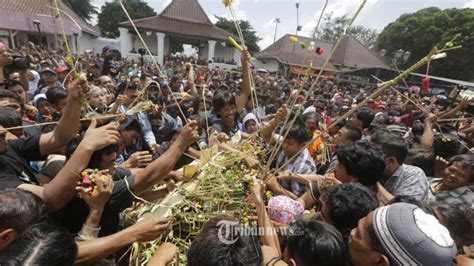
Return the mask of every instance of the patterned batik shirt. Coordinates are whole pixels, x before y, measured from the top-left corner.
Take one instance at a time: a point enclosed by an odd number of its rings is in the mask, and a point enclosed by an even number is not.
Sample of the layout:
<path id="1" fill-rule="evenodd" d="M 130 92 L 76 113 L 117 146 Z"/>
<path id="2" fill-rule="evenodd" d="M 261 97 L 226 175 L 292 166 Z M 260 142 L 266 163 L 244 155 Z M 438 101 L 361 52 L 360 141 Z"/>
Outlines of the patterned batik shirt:
<path id="1" fill-rule="evenodd" d="M 415 166 L 401 164 L 392 176 L 385 181 L 384 186 L 392 195 L 409 196 L 421 201 L 427 201 L 428 199 L 429 183 L 425 174 L 422 169 Z"/>
<path id="2" fill-rule="evenodd" d="M 474 209 L 474 185 L 458 187 L 458 188 L 450 190 L 438 191 L 435 190 L 435 187 L 442 183 L 442 178 L 434 178 L 430 180 L 430 201 L 450 205 L 467 205 Z"/>

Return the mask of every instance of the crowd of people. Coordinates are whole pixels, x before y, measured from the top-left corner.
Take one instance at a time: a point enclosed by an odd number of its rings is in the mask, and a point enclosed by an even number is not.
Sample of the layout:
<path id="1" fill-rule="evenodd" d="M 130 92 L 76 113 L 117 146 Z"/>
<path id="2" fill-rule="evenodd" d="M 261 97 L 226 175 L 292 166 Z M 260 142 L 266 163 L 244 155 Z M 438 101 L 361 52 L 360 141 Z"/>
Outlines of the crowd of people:
<path id="1" fill-rule="evenodd" d="M 244 162 L 251 168 L 270 168 L 266 176 L 256 176 L 251 184 L 252 202 L 256 209 L 258 226 L 269 230 L 263 235 L 239 235 L 232 244 L 222 241 L 222 236 L 233 237 L 230 231 L 240 226 L 236 218 L 224 215 L 210 219 L 191 244 L 186 261 L 191 265 L 473 265 L 474 153 L 474 126 L 472 122 L 472 100 L 460 99 L 458 88 L 441 95 L 431 95 L 429 91 L 389 89 L 377 97 L 370 97 L 379 88 L 374 84 L 355 84 L 324 78 L 311 90 L 314 77 L 284 77 L 279 75 L 257 74 L 251 66 L 249 53 L 243 52 L 240 68 L 232 71 L 207 67 L 206 63 L 193 58 L 167 56 L 162 67 L 142 59 L 127 60 L 115 49 L 106 46 L 101 54 L 84 53 L 76 56 L 31 45 L 14 51 L 0 42 L 0 265 L 49 265 L 96 264 L 115 265 L 126 248 L 134 243 L 151 241 L 163 235 L 170 221 L 164 217 L 147 216 L 131 226 L 124 224 L 122 212 L 133 204 L 137 196 L 150 201 L 159 200 L 175 189 L 177 183 L 187 181 L 181 168 L 199 157 L 202 150 L 215 146 L 224 151 L 231 151 L 243 141 L 254 137 L 266 152 L 266 162 L 248 156 Z M 148 265 L 164 265 L 174 259 L 178 248 L 168 242 L 158 247 Z M 266 189 L 273 193 L 267 203 L 263 195 Z M 218 226 L 223 221 L 233 222 L 231 228 Z M 85 177 L 95 180 L 92 188 L 86 185 Z M 346 119 L 338 119 L 348 112 L 353 113 Z"/>

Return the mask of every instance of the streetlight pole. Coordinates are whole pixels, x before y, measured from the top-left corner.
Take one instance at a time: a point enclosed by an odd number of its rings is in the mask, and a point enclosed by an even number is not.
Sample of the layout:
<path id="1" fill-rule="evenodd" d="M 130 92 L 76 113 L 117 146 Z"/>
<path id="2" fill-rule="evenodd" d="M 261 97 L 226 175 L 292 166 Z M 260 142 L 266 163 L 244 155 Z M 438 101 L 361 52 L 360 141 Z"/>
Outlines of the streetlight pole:
<path id="1" fill-rule="evenodd" d="M 276 25 L 275 26 L 274 41 L 275 43 L 276 39 L 277 29 L 279 23 L 281 22 L 279 18 L 276 18 L 275 21 Z"/>
<path id="2" fill-rule="evenodd" d="M 299 25 L 299 9 L 300 5 L 297 1 L 296 5 L 297 17 L 297 24 L 296 31 L 295 35 L 297 36 L 298 35 Z"/>

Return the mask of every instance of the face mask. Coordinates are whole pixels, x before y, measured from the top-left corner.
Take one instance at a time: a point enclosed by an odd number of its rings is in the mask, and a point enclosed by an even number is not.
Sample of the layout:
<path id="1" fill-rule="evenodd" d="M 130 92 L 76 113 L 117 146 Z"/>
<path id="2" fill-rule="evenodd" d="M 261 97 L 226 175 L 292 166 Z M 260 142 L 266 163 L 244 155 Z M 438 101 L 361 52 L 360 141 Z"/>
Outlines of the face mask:
<path id="1" fill-rule="evenodd" d="M 199 112 L 199 116 L 203 119 L 209 118 L 211 114 L 211 112 L 209 111 L 205 112 Z"/>

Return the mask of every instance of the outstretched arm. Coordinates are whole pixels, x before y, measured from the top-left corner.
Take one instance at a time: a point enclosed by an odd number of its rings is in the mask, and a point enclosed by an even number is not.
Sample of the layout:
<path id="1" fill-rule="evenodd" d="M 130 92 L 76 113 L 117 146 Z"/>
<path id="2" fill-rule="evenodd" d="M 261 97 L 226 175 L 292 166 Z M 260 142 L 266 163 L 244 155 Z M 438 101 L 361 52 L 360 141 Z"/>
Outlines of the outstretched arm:
<path id="1" fill-rule="evenodd" d="M 265 142 L 269 144 L 271 144 L 271 142 L 273 138 L 273 133 L 278 125 L 280 123 L 284 121 L 286 117 L 287 113 L 287 105 L 285 104 L 278 109 L 276 114 L 274 118 L 266 125 L 265 125 L 263 129 L 262 136 Z"/>
<path id="2" fill-rule="evenodd" d="M 247 102 L 251 92 L 250 83 L 250 78 L 252 78 L 252 76 L 250 70 L 249 62 L 251 57 L 249 53 L 245 50 L 242 55 L 242 88 L 241 93 L 237 99 L 236 98 L 237 113 L 241 113 L 246 105 Z"/>
<path id="3" fill-rule="evenodd" d="M 80 172 L 86 168 L 94 151 L 99 150 L 118 141 L 119 135 L 115 123 L 104 126 L 100 128 L 95 128 L 96 124 L 94 119 L 80 144 L 71 157 L 55 178 L 45 187 L 42 194 L 42 198 L 49 211 L 57 211 L 64 207 L 71 199 L 75 194 L 75 190 L 76 182 L 79 180 Z"/>
<path id="4" fill-rule="evenodd" d="M 168 220 L 156 217 L 147 217 L 134 225 L 116 233 L 108 236 L 86 241 L 81 241 L 77 242 L 78 246 L 78 252 L 75 263 L 77 265 L 89 265 L 97 262 L 105 258 L 124 247 L 138 241 L 139 242 L 146 242 L 154 240 L 160 236 L 168 227 Z"/>
<path id="5" fill-rule="evenodd" d="M 52 132 L 40 135 L 40 152 L 42 155 L 46 155 L 64 146 L 66 146 L 78 131 L 80 127 L 80 121 L 81 105 L 80 101 L 81 95 L 88 92 L 88 85 L 86 79 L 82 77 L 74 82 L 69 86 L 69 94 L 66 105 L 64 108 L 60 121 Z"/>
<path id="6" fill-rule="evenodd" d="M 177 139 L 165 153 L 146 167 L 146 168 L 135 176 L 135 193 L 138 194 L 148 190 L 152 186 L 167 176 L 182 155 L 190 145 L 200 138 L 197 129 L 197 125 L 196 121 L 190 121 L 186 126 L 182 128 L 180 133 Z"/>
<path id="7" fill-rule="evenodd" d="M 266 230 L 262 230 L 266 233 L 261 236 L 261 241 L 263 245 L 271 246 L 277 250 L 281 257 L 281 252 L 280 247 L 279 240 L 270 218 L 267 213 L 266 208 L 264 204 L 262 196 L 263 196 L 263 186 L 262 181 L 254 177 L 253 176 L 252 197 L 256 207 L 258 222 L 259 226 L 264 228 Z"/>

